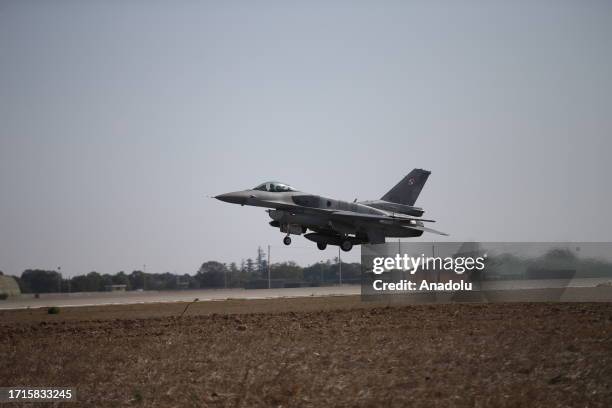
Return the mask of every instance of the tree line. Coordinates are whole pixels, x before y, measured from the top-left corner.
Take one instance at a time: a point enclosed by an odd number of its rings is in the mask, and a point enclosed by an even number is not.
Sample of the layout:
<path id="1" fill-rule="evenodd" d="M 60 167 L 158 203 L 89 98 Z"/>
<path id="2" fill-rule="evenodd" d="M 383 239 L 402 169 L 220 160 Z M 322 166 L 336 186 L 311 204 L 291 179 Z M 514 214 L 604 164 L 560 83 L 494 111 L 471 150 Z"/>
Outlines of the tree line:
<path id="1" fill-rule="evenodd" d="M 258 247 L 257 257 L 244 260 L 237 264 L 233 262 L 228 264 L 215 261 L 205 261 L 193 275 L 188 274 L 160 273 L 148 273 L 141 270 L 135 270 L 129 273 L 121 271 L 114 274 L 91 272 L 69 278 L 63 277 L 59 270 L 27 269 L 19 277 L 15 277 L 23 293 L 82 292 L 106 291 L 112 289 L 112 285 L 119 285 L 127 290 L 168 290 L 210 288 L 267 288 L 269 283 L 271 287 L 286 287 L 331 285 L 339 283 L 341 278 L 343 283 L 360 283 L 361 267 L 360 263 L 339 263 L 337 258 L 303 267 L 293 262 L 271 263 L 270 268 L 270 282 L 268 282 L 268 266 L 263 251 Z"/>

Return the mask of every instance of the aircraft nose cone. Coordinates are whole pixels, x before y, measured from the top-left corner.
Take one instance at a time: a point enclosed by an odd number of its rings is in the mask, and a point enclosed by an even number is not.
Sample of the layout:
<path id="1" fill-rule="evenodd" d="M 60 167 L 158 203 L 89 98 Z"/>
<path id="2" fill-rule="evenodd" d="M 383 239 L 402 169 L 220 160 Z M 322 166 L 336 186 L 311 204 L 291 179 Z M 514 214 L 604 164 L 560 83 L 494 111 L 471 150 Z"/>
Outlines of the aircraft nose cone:
<path id="1" fill-rule="evenodd" d="M 230 203 L 239 204 L 244 204 L 246 200 L 240 194 L 234 193 L 225 193 L 227 194 L 223 194 L 215 196 L 214 198 L 218 199 L 218 200 Z"/>

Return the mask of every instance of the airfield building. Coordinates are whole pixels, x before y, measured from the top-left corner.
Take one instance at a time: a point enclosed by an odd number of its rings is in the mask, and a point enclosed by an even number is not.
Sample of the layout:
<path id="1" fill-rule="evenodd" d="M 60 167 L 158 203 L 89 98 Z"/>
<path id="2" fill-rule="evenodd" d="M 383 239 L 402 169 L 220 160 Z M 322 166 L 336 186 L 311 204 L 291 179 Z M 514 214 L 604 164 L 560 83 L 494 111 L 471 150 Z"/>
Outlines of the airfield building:
<path id="1" fill-rule="evenodd" d="M 17 296 L 21 294 L 19 286 L 17 282 L 13 277 L 9 276 L 0 275 L 0 299 L 9 297 L 10 296 Z"/>

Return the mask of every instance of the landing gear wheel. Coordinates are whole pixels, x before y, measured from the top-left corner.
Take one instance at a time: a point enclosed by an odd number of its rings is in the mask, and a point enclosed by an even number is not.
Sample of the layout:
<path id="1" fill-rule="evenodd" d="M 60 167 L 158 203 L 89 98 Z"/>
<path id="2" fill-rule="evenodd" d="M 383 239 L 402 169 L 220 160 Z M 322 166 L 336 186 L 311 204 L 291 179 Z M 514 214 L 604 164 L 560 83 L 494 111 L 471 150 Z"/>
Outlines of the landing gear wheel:
<path id="1" fill-rule="evenodd" d="M 283 243 L 286 245 L 290 245 L 291 243 L 291 238 L 288 236 L 286 236 L 285 238 L 284 236 Z"/>
<path id="2" fill-rule="evenodd" d="M 347 252 L 351 250 L 353 246 L 353 245 L 350 240 L 343 240 L 340 246 L 343 251 Z"/>
<path id="3" fill-rule="evenodd" d="M 325 250 L 327 246 L 327 244 L 326 243 L 318 242 L 317 244 L 317 248 L 320 250 Z"/>

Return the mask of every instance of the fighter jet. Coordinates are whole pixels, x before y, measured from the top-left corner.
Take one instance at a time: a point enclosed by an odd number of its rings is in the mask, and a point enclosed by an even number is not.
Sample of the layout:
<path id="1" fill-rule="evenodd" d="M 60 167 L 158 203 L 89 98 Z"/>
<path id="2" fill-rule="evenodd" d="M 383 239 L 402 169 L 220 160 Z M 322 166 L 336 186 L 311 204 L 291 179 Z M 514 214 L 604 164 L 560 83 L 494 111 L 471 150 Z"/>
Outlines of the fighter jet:
<path id="1" fill-rule="evenodd" d="M 320 250 L 326 249 L 327 245 L 338 245 L 344 251 L 350 251 L 354 245 L 384 243 L 386 237 L 417 237 L 426 232 L 444 235 L 448 234 L 425 227 L 423 223 L 435 221 L 420 218 L 425 210 L 414 205 L 431 172 L 415 168 L 379 200 L 346 202 L 299 191 L 287 184 L 273 181 L 263 183 L 251 189 L 218 195 L 216 199 L 229 203 L 270 208 L 267 211 L 272 220 L 269 224 L 286 234 L 283 240 L 285 245 L 291 245 L 291 235 L 303 235 L 308 239 L 316 243 Z"/>

